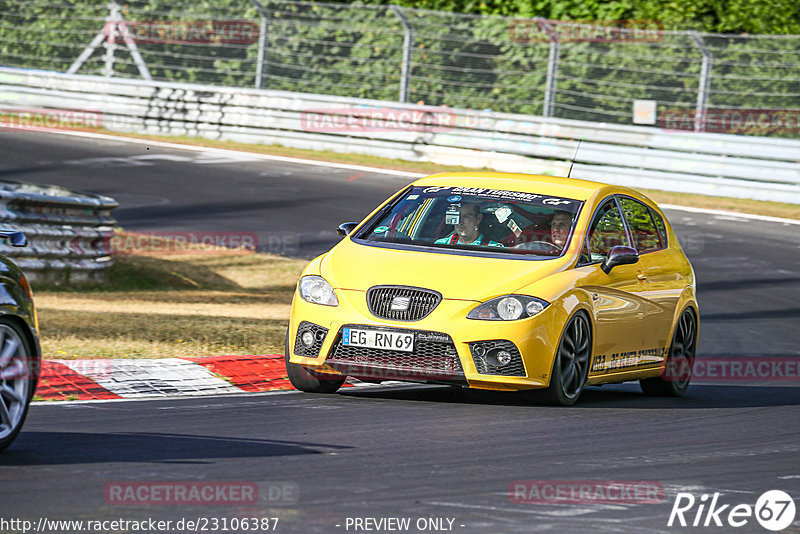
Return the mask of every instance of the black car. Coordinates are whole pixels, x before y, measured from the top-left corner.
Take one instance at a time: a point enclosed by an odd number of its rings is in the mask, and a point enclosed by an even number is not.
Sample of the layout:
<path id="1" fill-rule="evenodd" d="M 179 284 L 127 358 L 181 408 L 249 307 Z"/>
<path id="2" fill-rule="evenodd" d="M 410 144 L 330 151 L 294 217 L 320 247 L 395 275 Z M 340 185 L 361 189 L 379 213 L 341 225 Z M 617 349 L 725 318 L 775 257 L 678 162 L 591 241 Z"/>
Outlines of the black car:
<path id="1" fill-rule="evenodd" d="M 38 327 L 31 289 L 25 276 L 17 266 L 5 257 L 0 256 L 0 452 L 9 446 L 20 432 L 38 382 L 41 362 L 41 352 L 38 339 Z M 0 230 L 0 238 L 5 238 L 14 246 L 25 246 L 27 242 L 25 235 L 20 232 Z"/>

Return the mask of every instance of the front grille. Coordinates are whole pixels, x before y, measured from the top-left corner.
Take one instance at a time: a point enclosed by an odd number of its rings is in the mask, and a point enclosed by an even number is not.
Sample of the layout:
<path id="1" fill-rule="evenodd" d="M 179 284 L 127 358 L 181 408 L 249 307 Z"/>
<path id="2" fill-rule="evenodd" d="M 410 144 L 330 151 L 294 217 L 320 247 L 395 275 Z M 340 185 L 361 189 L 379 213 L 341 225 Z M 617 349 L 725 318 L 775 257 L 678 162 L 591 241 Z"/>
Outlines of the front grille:
<path id="1" fill-rule="evenodd" d="M 509 376 L 526 376 L 520 352 L 513 342 L 506 340 L 489 340 L 469 343 L 470 348 L 477 371 L 481 374 Z M 508 364 L 500 366 L 493 364 L 488 358 L 492 353 L 501 350 L 507 351 L 511 354 L 512 359 Z"/>
<path id="2" fill-rule="evenodd" d="M 302 321 L 299 326 L 297 331 L 294 352 L 296 356 L 312 357 L 316 358 L 319 354 L 321 348 L 328 331 L 328 329 L 307 321 Z M 310 330 L 314 336 L 314 342 L 311 347 L 307 347 L 301 343 L 301 333 L 306 330 Z"/>
<path id="3" fill-rule="evenodd" d="M 447 334 L 417 330 L 404 330 L 362 325 L 346 325 L 353 328 L 368 328 L 374 330 L 411 332 L 415 333 L 414 352 L 407 352 L 342 345 L 341 330 L 334 343 L 334 348 L 325 362 L 339 372 L 356 378 L 384 380 L 396 380 L 455 383 L 465 383 L 464 372 L 453 341 Z"/>
<path id="4" fill-rule="evenodd" d="M 436 307 L 442 299 L 441 294 L 435 291 L 418 288 L 399 286 L 374 286 L 367 291 L 367 301 L 370 312 L 375 316 L 379 318 L 401 321 L 417 321 L 429 315 Z M 393 301 L 402 301 L 395 304 L 407 304 L 404 309 L 392 309 Z"/>

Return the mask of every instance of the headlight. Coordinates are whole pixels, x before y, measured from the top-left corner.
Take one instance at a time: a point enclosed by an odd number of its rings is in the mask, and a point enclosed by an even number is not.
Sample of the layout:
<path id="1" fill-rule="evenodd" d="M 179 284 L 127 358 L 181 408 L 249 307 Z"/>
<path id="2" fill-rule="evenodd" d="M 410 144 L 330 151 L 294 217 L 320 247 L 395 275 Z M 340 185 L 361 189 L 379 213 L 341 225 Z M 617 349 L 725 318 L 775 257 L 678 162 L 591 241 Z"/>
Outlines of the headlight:
<path id="1" fill-rule="evenodd" d="M 338 300 L 330 284 L 324 278 L 317 276 L 306 276 L 300 279 L 299 286 L 299 294 L 305 300 L 312 303 L 330 306 L 338 306 Z"/>
<path id="2" fill-rule="evenodd" d="M 538 298 L 519 295 L 509 295 L 498 297 L 479 305 L 469 312 L 467 318 L 471 319 L 486 320 L 504 320 L 508 321 L 522 319 L 536 315 L 545 309 L 549 304 L 548 302 Z"/>

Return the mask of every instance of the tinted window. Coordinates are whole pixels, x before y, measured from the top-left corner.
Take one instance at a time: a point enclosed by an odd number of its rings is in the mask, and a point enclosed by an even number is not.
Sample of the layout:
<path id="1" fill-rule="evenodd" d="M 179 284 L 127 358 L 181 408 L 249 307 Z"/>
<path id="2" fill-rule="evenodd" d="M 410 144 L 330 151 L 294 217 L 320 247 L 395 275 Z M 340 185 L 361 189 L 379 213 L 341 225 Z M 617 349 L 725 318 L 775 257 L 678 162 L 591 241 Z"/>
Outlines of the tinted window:
<path id="1" fill-rule="evenodd" d="M 591 262 L 606 260 L 609 250 L 615 246 L 623 245 L 628 247 L 628 240 L 621 214 L 616 204 L 613 200 L 609 200 L 599 209 L 592 224 L 591 224 L 588 235 L 588 243 Z"/>
<path id="2" fill-rule="evenodd" d="M 559 256 L 566 246 L 582 202 L 576 200 L 524 192 L 477 188 L 432 186 L 428 187 L 416 187 L 406 192 L 389 210 L 360 232 L 356 238 L 375 243 L 388 243 L 498 253 L 544 256 Z"/>
<path id="3" fill-rule="evenodd" d="M 658 231 L 651 215 L 651 210 L 645 205 L 628 197 L 623 197 L 619 199 L 633 237 L 635 247 L 639 253 L 644 253 L 662 249 L 663 245 L 661 235 Z"/>
<path id="4" fill-rule="evenodd" d="M 652 210 L 650 210 L 652 216 L 655 222 L 656 228 L 659 234 L 662 244 L 662 248 L 666 248 L 668 243 L 667 239 L 667 235 L 664 221 L 660 215 Z"/>

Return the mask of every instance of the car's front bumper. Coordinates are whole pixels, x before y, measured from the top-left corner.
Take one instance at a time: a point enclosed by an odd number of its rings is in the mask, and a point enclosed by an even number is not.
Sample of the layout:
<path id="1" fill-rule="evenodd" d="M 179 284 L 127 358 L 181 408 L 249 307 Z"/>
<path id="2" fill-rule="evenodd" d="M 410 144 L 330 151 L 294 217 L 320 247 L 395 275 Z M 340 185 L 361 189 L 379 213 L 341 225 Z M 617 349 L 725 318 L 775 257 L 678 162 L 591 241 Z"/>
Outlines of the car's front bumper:
<path id="1" fill-rule="evenodd" d="M 517 390 L 546 387 L 549 383 L 555 351 L 566 315 L 555 306 L 550 306 L 534 317 L 516 321 L 487 321 L 466 319 L 468 312 L 477 305 L 477 301 L 443 299 L 430 315 L 418 321 L 396 321 L 377 318 L 368 310 L 365 291 L 336 289 L 340 305 L 333 307 L 308 303 L 295 294 L 292 306 L 288 335 L 288 348 L 291 362 L 322 372 L 352 376 L 374 380 L 397 380 L 457 384 L 476 388 L 502 390 Z M 345 326 L 415 332 L 415 351 L 408 353 L 378 349 L 358 349 L 342 346 L 342 330 Z M 487 364 L 479 346 L 484 350 L 507 349 L 514 355 L 511 365 L 498 367 Z M 304 328 L 314 331 L 315 343 L 307 350 L 297 339 L 301 323 Z"/>

